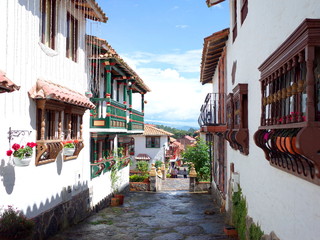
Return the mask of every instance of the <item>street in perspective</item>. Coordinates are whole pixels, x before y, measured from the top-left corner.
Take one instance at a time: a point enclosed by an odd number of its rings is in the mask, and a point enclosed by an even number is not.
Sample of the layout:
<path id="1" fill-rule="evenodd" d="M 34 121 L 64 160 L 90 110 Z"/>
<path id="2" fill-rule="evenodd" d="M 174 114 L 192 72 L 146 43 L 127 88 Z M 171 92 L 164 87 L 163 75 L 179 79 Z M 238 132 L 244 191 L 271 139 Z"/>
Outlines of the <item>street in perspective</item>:
<path id="1" fill-rule="evenodd" d="M 320 230 L 320 0 L 122 0 L 0 0 L 0 137 L 0 240 L 213 240 L 319 240 Z"/>

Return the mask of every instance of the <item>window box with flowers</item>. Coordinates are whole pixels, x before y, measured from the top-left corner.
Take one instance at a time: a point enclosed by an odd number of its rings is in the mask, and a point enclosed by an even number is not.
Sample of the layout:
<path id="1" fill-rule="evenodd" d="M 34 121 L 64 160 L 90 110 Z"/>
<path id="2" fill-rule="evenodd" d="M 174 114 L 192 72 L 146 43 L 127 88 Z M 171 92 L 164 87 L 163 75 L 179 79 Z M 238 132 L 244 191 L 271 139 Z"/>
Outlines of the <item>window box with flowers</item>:
<path id="1" fill-rule="evenodd" d="M 68 140 L 70 141 L 65 141 L 61 142 L 63 143 L 63 152 L 64 156 L 72 156 L 74 154 L 75 150 L 75 145 L 73 140 Z"/>
<path id="2" fill-rule="evenodd" d="M 320 142 L 316 140 L 320 138 L 320 19 L 305 19 L 300 25 L 262 64 L 259 68 L 261 75 L 260 81 L 261 91 L 261 106 L 260 125 L 254 136 L 255 144 L 262 149 L 271 166 L 311 182 L 320 186 Z"/>
<path id="3" fill-rule="evenodd" d="M 78 156 L 83 147 L 84 147 L 83 140 L 79 139 L 74 139 L 76 140 L 70 140 L 62 141 L 63 146 L 63 150 L 64 160 L 67 160 L 76 159 Z"/>
<path id="4" fill-rule="evenodd" d="M 11 149 L 7 151 L 7 156 L 13 156 L 13 161 L 16 166 L 27 166 L 29 165 L 32 158 L 33 152 L 33 148 L 38 145 L 37 144 L 33 142 L 28 142 L 25 146 L 17 144 L 18 143 L 13 144 L 12 148 L 14 151 L 11 150 Z"/>

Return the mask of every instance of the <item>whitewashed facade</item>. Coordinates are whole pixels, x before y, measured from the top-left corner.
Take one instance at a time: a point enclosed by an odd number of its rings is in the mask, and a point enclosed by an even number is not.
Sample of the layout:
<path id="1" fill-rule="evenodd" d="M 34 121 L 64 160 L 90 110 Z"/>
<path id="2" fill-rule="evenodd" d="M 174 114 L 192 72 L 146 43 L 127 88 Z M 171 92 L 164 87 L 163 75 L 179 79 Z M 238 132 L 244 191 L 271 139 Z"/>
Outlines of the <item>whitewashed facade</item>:
<path id="1" fill-rule="evenodd" d="M 0 70 L 5 73 L 7 78 L 21 88 L 17 91 L 0 94 L 1 110 L 1 121 L 0 134 L 3 138 L 0 147 L 0 197 L 0 206 L 5 207 L 11 205 L 23 211 L 28 218 L 36 218 L 45 213 L 50 214 L 55 208 L 72 201 L 79 201 L 74 206 L 73 215 L 68 216 L 76 221 L 82 218 L 95 207 L 107 198 L 112 192 L 110 178 L 110 173 L 105 174 L 108 178 L 93 182 L 91 178 L 90 157 L 90 115 L 89 104 L 93 104 L 84 96 L 86 91 L 90 90 L 90 80 L 86 44 L 86 24 L 95 24 L 95 22 L 106 22 L 107 18 L 101 9 L 94 0 L 83 1 L 86 10 L 82 10 L 74 1 L 36 0 L 5 0 L 0 2 L 2 13 L 0 17 L 0 29 L 2 33 L 0 41 Z M 41 149 L 35 149 L 29 166 L 20 167 L 13 164 L 13 157 L 5 155 L 14 143 L 24 145 L 28 142 L 43 142 L 56 141 L 55 150 L 60 149 L 55 157 L 37 156 Z M 71 138 L 81 141 L 82 150 L 67 160 L 61 150 L 62 140 L 67 140 L 67 134 L 75 135 Z M 43 114 L 46 120 L 43 128 L 37 107 L 39 99 L 59 105 L 61 109 L 53 114 L 51 120 L 47 120 L 48 115 Z M 124 167 L 119 172 L 119 189 L 128 185 L 129 167 Z M 43 222 L 39 221 L 37 227 L 36 239 L 46 239 L 50 233 L 45 232 L 46 227 Z M 66 124 L 67 114 L 67 108 L 71 109 L 70 115 L 74 114 L 74 110 L 78 111 L 72 126 L 70 122 Z M 46 220 L 48 224 L 59 222 L 65 216 L 55 216 Z M 49 84 L 41 88 L 38 80 L 44 80 Z M 51 41 L 50 36 L 42 37 L 50 31 L 54 33 Z M 44 11 L 53 13 L 44 19 Z M 62 226 L 51 225 L 56 231 Z M 43 154 L 48 154 L 54 152 L 51 148 Z M 12 137 L 9 141 L 9 129 Z M 52 96 L 45 95 L 51 91 Z M 57 99 L 63 95 L 64 99 Z M 49 136 L 50 130 L 53 135 Z M 43 25 L 47 27 L 46 32 Z"/>
<path id="2" fill-rule="evenodd" d="M 320 232 L 320 215 L 320 186 L 316 184 L 271 166 L 266 159 L 263 150 L 255 145 L 254 136 L 260 126 L 261 108 L 261 88 L 260 83 L 261 73 L 258 69 L 269 57 L 298 27 L 306 18 L 320 19 L 320 5 L 317 0 L 295 1 L 277 1 L 229 0 L 230 12 L 230 27 L 228 37 L 225 41 L 226 45 L 223 49 L 225 57 L 223 72 L 224 76 L 224 91 L 226 95 L 233 92 L 234 88 L 239 84 L 248 84 L 247 102 L 248 106 L 248 154 L 244 154 L 230 147 L 229 143 L 225 141 L 224 165 L 226 169 L 224 173 L 224 190 L 219 189 L 214 181 L 213 186 L 220 197 L 226 199 L 226 210 L 230 211 L 232 186 L 230 183 L 232 175 L 229 168 L 233 162 L 234 171 L 238 177 L 234 178 L 240 185 L 247 202 L 248 216 L 252 217 L 254 222 L 260 225 L 265 234 L 270 234 L 273 230 L 279 239 L 288 240 L 310 239 L 315 240 L 319 238 Z M 213 93 L 219 92 L 221 72 L 218 66 L 212 76 Z M 242 20 L 243 2 L 247 2 L 247 14 L 243 22 Z M 215 146 L 215 158 L 221 150 Z M 208 5 L 214 4 L 222 1 L 207 1 Z M 219 137 L 213 129 L 214 141 Z M 319 142 L 315 134 L 312 142 Z M 237 34 L 235 37 L 234 28 L 237 23 Z M 216 7 L 213 12 L 220 11 Z M 223 59 L 220 57 L 219 65 Z"/>

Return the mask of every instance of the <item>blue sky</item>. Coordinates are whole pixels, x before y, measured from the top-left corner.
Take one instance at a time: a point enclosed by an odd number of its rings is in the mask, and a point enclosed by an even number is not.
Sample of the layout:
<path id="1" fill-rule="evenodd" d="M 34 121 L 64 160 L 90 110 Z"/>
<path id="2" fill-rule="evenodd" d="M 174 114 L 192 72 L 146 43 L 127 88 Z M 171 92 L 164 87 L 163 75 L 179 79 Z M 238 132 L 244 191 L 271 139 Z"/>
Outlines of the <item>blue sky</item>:
<path id="1" fill-rule="evenodd" d="M 145 106 L 145 122 L 158 122 L 165 125 L 178 125 L 198 127 L 197 121 L 201 107 L 207 93 L 211 91 L 211 85 L 201 85 L 199 76 L 203 43 L 204 38 L 229 26 L 229 10 L 227 1 L 210 8 L 207 7 L 205 0 L 163 0 L 159 1 L 145 0 L 96 0 L 109 18 L 107 24 L 100 24 L 96 35 L 107 40 L 118 53 L 137 73 L 151 89 L 151 92 L 146 94 L 145 98 L 148 102 Z M 133 108 L 140 109 L 140 96 L 135 96 Z"/>

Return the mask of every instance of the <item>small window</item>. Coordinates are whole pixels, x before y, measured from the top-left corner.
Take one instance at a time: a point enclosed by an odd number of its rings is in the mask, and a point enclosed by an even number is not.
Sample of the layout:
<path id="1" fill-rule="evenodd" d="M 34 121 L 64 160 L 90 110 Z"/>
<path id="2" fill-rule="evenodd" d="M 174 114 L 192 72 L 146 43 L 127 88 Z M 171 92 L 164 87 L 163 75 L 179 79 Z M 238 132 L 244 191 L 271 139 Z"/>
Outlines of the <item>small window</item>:
<path id="1" fill-rule="evenodd" d="M 233 3 L 233 31 L 232 29 L 233 35 L 233 40 L 234 42 L 237 36 L 237 0 L 234 0 Z"/>
<path id="2" fill-rule="evenodd" d="M 56 25 L 56 0 L 42 0 L 41 9 L 41 42 L 45 45 L 52 49 L 55 49 L 55 45 Z"/>
<path id="3" fill-rule="evenodd" d="M 160 148 L 160 137 L 146 137 L 146 148 Z"/>
<path id="4" fill-rule="evenodd" d="M 78 39 L 78 20 L 75 18 L 69 13 L 67 13 L 67 29 L 66 48 L 66 57 L 76 62 L 77 60 Z"/>
<path id="5" fill-rule="evenodd" d="M 75 150 L 73 156 L 64 156 L 64 160 L 76 159 L 83 146 L 82 133 L 81 134 L 82 124 L 82 119 L 85 109 L 80 108 L 57 103 L 57 102 L 38 100 L 37 103 L 37 145 L 38 143 L 36 165 L 42 164 L 55 161 L 55 160 L 62 149 L 62 140 L 72 140 L 75 146 Z"/>

